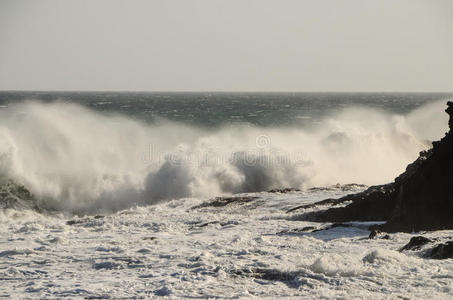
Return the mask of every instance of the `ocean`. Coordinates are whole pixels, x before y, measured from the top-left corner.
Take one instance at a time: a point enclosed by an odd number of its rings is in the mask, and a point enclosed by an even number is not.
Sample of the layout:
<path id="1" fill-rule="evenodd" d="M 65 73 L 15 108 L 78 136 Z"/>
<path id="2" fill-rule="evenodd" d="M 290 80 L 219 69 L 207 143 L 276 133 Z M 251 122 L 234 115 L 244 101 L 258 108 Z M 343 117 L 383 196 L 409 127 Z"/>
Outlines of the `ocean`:
<path id="1" fill-rule="evenodd" d="M 395 93 L 264 93 L 26 92 L 2 91 L 0 97 L 0 297 L 101 299 L 166 297 L 209 298 L 295 297 L 300 298 L 449 298 L 453 296 L 453 261 L 425 260 L 423 247 L 417 251 L 397 251 L 415 234 L 397 233 L 386 239 L 368 240 L 370 223 L 353 222 L 347 227 L 328 228 L 329 224 L 301 221 L 300 214 L 324 207 L 288 212 L 293 207 L 364 190 L 368 186 L 390 182 L 448 129 L 448 117 L 443 111 L 453 95 L 437 93 L 427 94 Z M 439 231 L 426 234 L 441 241 L 452 235 L 453 231 Z"/>

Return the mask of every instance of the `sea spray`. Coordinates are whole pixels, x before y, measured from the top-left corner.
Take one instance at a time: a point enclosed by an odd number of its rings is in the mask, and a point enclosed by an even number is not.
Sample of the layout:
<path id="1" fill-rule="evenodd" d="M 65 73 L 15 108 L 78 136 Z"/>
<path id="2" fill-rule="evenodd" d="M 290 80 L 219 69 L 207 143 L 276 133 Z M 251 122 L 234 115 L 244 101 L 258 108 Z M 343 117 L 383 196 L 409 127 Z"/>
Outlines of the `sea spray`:
<path id="1" fill-rule="evenodd" d="M 47 103 L 32 101 L 8 106 L 0 111 L 0 172 L 30 190 L 43 207 L 71 211 L 113 211 L 134 205 L 149 204 L 164 200 L 186 197 L 206 197 L 228 193 L 265 191 L 273 188 L 290 187 L 299 188 L 340 183 L 352 183 L 378 184 L 389 181 L 402 172 L 407 164 L 416 158 L 420 151 L 430 147 L 429 141 L 439 138 L 446 130 L 446 121 L 433 112 L 443 111 L 443 101 L 426 105 L 406 115 L 394 115 L 363 107 L 345 109 L 321 119 L 313 129 L 295 126 L 277 127 L 260 127 L 244 123 L 227 125 L 214 129 L 163 120 L 153 123 L 145 123 L 117 114 L 100 113 L 75 104 L 59 102 Z"/>

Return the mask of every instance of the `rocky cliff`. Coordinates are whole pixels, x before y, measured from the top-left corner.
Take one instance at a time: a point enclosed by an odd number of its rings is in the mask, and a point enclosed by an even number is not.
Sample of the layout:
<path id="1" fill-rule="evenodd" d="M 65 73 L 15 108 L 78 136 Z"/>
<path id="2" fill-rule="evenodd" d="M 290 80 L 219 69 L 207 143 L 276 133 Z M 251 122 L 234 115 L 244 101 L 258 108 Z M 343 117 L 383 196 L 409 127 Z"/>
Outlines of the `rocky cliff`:
<path id="1" fill-rule="evenodd" d="M 433 143 L 432 149 L 420 153 L 419 158 L 407 167 L 405 172 L 396 178 L 393 183 L 380 186 L 374 186 L 361 193 L 345 196 L 337 202 L 352 201 L 348 206 L 340 208 L 333 208 L 308 216 L 311 220 L 327 222 L 364 221 L 387 221 L 387 223 L 371 228 L 389 232 L 403 231 L 407 232 L 427 230 L 453 229 L 453 106 L 453 102 L 448 102 L 446 111 L 449 115 L 449 132 L 439 141 Z"/>

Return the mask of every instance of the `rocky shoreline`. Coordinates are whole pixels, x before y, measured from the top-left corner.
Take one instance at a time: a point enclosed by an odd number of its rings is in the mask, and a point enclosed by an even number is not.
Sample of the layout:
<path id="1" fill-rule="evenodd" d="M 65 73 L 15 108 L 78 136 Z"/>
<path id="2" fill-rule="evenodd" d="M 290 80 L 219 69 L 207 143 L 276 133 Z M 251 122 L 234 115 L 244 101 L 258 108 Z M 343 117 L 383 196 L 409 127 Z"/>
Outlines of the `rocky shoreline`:
<path id="1" fill-rule="evenodd" d="M 328 199 L 318 202 L 312 205 L 337 204 L 350 201 L 351 203 L 344 207 L 336 207 L 321 211 L 305 214 L 304 218 L 309 221 L 326 222 L 373 221 L 387 221 L 383 224 L 370 226 L 370 230 L 377 230 L 387 232 L 415 232 L 425 230 L 436 230 L 453 229 L 453 102 L 448 101 L 446 112 L 450 115 L 449 124 L 449 132 L 439 141 L 433 142 L 433 146 L 430 150 L 421 152 L 419 158 L 407 166 L 406 171 L 397 177 L 394 182 L 385 185 L 373 186 L 360 193 L 348 195 L 339 199 Z M 290 210 L 291 211 L 305 207 L 301 206 Z"/>

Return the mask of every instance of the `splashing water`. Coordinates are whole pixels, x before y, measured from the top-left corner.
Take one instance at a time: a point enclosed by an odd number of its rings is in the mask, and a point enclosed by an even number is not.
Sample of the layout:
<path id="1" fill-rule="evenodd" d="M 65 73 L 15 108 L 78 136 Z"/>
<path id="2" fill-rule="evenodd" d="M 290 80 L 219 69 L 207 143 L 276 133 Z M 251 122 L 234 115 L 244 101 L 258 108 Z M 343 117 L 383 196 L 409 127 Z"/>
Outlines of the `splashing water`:
<path id="1" fill-rule="evenodd" d="M 101 210 L 113 211 L 137 204 L 149 204 L 158 201 L 186 197 L 206 197 L 228 193 L 265 191 L 273 188 L 290 187 L 300 188 L 340 183 L 380 184 L 390 181 L 404 170 L 405 166 L 416 158 L 419 152 L 430 147 L 430 142 L 439 138 L 447 131 L 447 115 L 442 114 L 445 104 L 443 100 L 420 107 L 405 115 L 396 115 L 361 107 L 344 109 L 323 118 L 313 128 L 293 126 L 260 127 L 244 123 L 226 125 L 214 129 L 163 120 L 151 124 L 138 121 L 119 114 L 97 112 L 76 104 L 57 102 L 50 103 L 28 102 L 10 105 L 0 111 L 0 175 L 23 185 L 33 193 L 42 207 L 62 210 L 91 212 Z"/>

